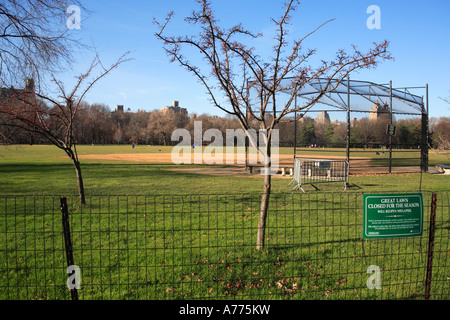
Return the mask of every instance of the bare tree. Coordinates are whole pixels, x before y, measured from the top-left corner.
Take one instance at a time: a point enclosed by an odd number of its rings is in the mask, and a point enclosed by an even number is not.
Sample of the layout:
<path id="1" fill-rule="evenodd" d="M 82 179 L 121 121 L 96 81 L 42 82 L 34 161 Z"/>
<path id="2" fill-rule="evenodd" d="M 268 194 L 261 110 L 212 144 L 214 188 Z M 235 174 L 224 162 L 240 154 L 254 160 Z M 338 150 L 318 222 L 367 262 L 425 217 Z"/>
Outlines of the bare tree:
<path id="1" fill-rule="evenodd" d="M 365 147 L 369 147 L 367 146 L 374 141 L 374 126 L 373 121 L 371 121 L 367 118 L 363 118 L 359 120 L 358 120 L 355 125 L 356 126 L 355 130 L 356 130 L 359 136 L 359 142 L 363 144 L 364 144 Z"/>
<path id="2" fill-rule="evenodd" d="M 117 143 L 117 144 L 121 144 L 123 141 L 123 131 L 121 127 L 120 122 L 117 126 L 117 127 L 114 132 L 112 137 L 113 141 Z"/>
<path id="3" fill-rule="evenodd" d="M 438 98 L 450 105 L 450 96 L 448 97 L 443 98 L 445 97 L 440 97 Z M 448 109 L 450 109 L 449 107 Z M 449 92 L 450 94 L 450 91 Z"/>
<path id="4" fill-rule="evenodd" d="M 431 126 L 432 137 L 433 143 L 433 147 L 440 151 L 450 150 L 450 117 L 442 117 L 438 119 L 433 119 L 435 123 L 434 122 Z"/>
<path id="5" fill-rule="evenodd" d="M 84 8 L 78 0 L 1 0 L 0 5 L 0 86 L 16 86 L 27 78 L 33 78 L 38 86 L 43 75 L 50 75 L 72 61 L 73 48 L 81 48 L 80 42 L 74 38 L 74 33 L 69 30 L 66 24 L 68 17 L 67 10 L 70 5 L 76 5 L 80 8 Z"/>
<path id="6" fill-rule="evenodd" d="M 340 49 L 332 61 L 323 61 L 316 67 L 308 65 L 308 61 L 317 51 L 312 49 L 304 50 L 303 41 L 329 22 L 324 23 L 304 37 L 290 41 L 289 31 L 291 22 L 291 17 L 300 1 L 296 0 L 285 1 L 284 10 L 280 18 L 271 20 L 276 28 L 272 57 L 265 60 L 258 55 L 253 47 L 247 45 L 262 35 L 246 30 L 241 23 L 228 29 L 221 27 L 212 10 L 210 0 L 198 0 L 200 8 L 184 20 L 188 23 L 200 28 L 198 35 L 174 36 L 166 34 L 166 27 L 173 20 L 174 12 L 169 13 L 164 21 L 153 20 L 158 28 L 156 37 L 163 41 L 165 50 L 172 62 L 176 62 L 193 74 L 205 88 L 213 104 L 219 109 L 238 118 L 243 129 L 247 131 L 250 127 L 250 119 L 258 121 L 259 127 L 267 133 L 266 150 L 260 150 L 266 156 L 263 192 L 261 199 L 256 249 L 262 249 L 264 245 L 266 220 L 271 189 L 270 161 L 271 153 L 270 147 L 273 130 L 284 117 L 294 112 L 306 109 L 316 103 L 321 97 L 335 88 L 354 70 L 374 67 L 382 60 L 392 58 L 387 50 L 389 42 L 385 41 L 362 53 L 355 45 L 350 54 Z M 319 78 L 329 79 L 313 98 L 300 106 L 294 105 L 295 97 L 303 87 Z M 182 52 L 187 49 L 195 49 L 206 61 L 206 71 L 186 58 Z M 279 94 L 287 95 L 283 102 L 279 102 Z M 223 104 L 221 94 L 226 98 Z M 271 115 L 269 122 L 266 115 Z M 250 90 L 256 94 L 248 94 Z"/>
<path id="7" fill-rule="evenodd" d="M 111 117 L 110 116 L 111 112 L 108 106 L 96 103 L 92 104 L 86 103 L 81 104 L 77 113 L 77 117 L 74 123 L 74 136 L 78 144 L 102 144 L 106 143 L 106 140 L 111 138 L 113 134 Z"/>
<path id="8" fill-rule="evenodd" d="M 187 115 L 173 112 L 174 111 L 155 111 L 149 114 L 147 128 L 149 132 L 155 139 L 159 143 L 165 145 L 169 145 L 171 142 L 171 136 L 173 131 L 179 128 L 184 128 L 189 121 Z"/>
<path id="9" fill-rule="evenodd" d="M 450 121 L 448 117 L 441 117 L 439 120 L 438 124 L 436 125 L 436 129 L 437 135 L 434 136 L 437 145 L 439 150 L 449 150 L 450 148 Z M 450 96 L 445 98 L 439 97 L 439 98 L 445 102 L 449 105 L 450 105 Z M 450 110 L 450 107 L 446 109 Z"/>
<path id="10" fill-rule="evenodd" d="M 145 142 L 148 136 L 147 127 L 149 114 L 145 112 L 139 111 L 136 113 L 131 115 L 130 120 L 126 128 L 126 134 L 130 140 L 129 142 L 134 142 L 137 144 L 141 144 Z"/>
<path id="11" fill-rule="evenodd" d="M 62 82 L 52 76 L 52 81 L 58 91 L 58 95 L 56 98 L 49 95 L 34 92 L 33 87 L 28 85 L 24 90 L 12 89 L 0 97 L 0 126 L 5 126 L 16 127 L 41 136 L 56 146 L 64 151 L 71 160 L 75 168 L 80 201 L 81 204 L 85 204 L 85 195 L 81 169 L 76 147 L 77 143 L 74 136 L 74 125 L 78 110 L 82 105 L 87 92 L 100 80 L 121 64 L 127 60 L 125 54 L 109 67 L 105 69 L 97 55 L 93 61 L 87 72 L 77 77 L 76 83 L 74 87 L 71 91 L 67 91 Z M 97 68 L 102 68 L 97 76 L 92 75 Z"/>

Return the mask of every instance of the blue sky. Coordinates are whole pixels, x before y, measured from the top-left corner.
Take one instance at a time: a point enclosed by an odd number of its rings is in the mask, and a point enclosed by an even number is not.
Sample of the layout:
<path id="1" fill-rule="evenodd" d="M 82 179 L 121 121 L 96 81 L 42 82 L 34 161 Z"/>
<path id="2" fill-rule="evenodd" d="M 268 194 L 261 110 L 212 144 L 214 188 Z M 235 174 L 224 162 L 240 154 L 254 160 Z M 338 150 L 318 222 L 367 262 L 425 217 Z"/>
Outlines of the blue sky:
<path id="1" fill-rule="evenodd" d="M 292 36 L 299 37 L 305 35 L 327 20 L 336 19 L 308 39 L 305 47 L 317 49 L 317 58 L 331 60 L 338 49 L 348 49 L 352 43 L 362 48 L 369 48 L 373 42 L 390 41 L 390 50 L 395 60 L 382 63 L 377 69 L 363 71 L 353 75 L 351 79 L 366 80 L 379 83 L 387 83 L 392 79 L 394 87 L 429 86 L 430 117 L 450 116 L 450 107 L 437 97 L 450 97 L 450 56 L 450 0 L 419 1 L 415 0 L 341 0 L 303 0 L 292 20 Z M 223 114 L 208 102 L 204 89 L 192 75 L 175 63 L 170 63 L 159 41 L 154 36 L 153 16 L 161 21 L 169 11 L 175 11 L 176 19 L 170 30 L 175 35 L 185 34 L 187 26 L 183 20 L 197 5 L 195 0 L 167 0 L 163 1 L 147 0 L 116 1 L 112 0 L 90 0 L 85 3 L 86 9 L 81 12 L 81 29 L 68 31 L 88 45 L 94 45 L 104 64 L 109 65 L 124 53 L 131 50 L 133 60 L 122 65 L 90 91 L 86 101 L 108 104 L 112 110 L 119 104 L 134 111 L 140 109 L 150 111 L 169 105 L 174 100 L 180 101 L 180 105 L 195 113 Z M 265 52 L 271 48 L 271 36 L 274 29 L 269 19 L 281 15 L 281 0 L 214 0 L 213 5 L 217 18 L 227 27 L 241 22 L 247 28 L 257 33 L 262 32 L 265 36 L 256 45 L 256 51 Z M 72 77 L 85 71 L 93 57 L 93 52 L 85 51 L 75 56 L 76 60 L 71 69 L 58 77 L 69 82 Z M 381 30 L 369 30 L 365 23 L 370 15 L 366 11 L 371 4 L 381 8 Z"/>

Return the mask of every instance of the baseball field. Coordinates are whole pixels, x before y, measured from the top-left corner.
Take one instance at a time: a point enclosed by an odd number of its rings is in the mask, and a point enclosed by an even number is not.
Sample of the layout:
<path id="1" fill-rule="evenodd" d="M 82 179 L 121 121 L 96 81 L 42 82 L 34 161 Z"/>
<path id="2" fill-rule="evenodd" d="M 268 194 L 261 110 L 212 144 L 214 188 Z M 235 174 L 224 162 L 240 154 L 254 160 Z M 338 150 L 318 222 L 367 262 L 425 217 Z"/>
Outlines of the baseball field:
<path id="1" fill-rule="evenodd" d="M 149 146 L 78 146 L 87 200 L 87 205 L 79 205 L 74 167 L 63 152 L 52 146 L 4 146 L 0 150 L 0 243 L 0 299 L 71 299 L 67 288 L 66 253 L 61 223 L 59 197 L 68 197 L 74 261 L 81 271 L 80 299 L 389 299 L 423 299 L 428 245 L 428 227 L 431 193 L 439 195 L 433 279 L 433 299 L 448 299 L 448 207 L 449 176 L 434 173 L 433 165 L 448 162 L 448 154 L 430 153 L 430 173 L 382 174 L 368 170 L 350 175 L 350 188 L 343 192 L 341 184 L 321 184 L 319 193 L 306 185 L 306 193 L 291 190 L 290 176 L 273 176 L 265 250 L 255 251 L 256 228 L 263 176 L 246 173 L 242 166 L 175 165 L 170 162 L 171 147 Z M 424 192 L 424 236 L 414 238 L 371 241 L 361 240 L 362 193 L 418 192 Z M 371 290 L 366 283 L 368 266 L 379 266 L 382 273 L 381 290 Z M 322 150 L 314 157 L 342 157 L 343 150 Z M 380 155 L 357 154 L 353 153 L 368 163 L 380 161 Z M 281 148 L 279 158 L 288 161 L 292 156 L 292 150 Z M 310 150 L 302 149 L 298 153 L 308 157 Z"/>

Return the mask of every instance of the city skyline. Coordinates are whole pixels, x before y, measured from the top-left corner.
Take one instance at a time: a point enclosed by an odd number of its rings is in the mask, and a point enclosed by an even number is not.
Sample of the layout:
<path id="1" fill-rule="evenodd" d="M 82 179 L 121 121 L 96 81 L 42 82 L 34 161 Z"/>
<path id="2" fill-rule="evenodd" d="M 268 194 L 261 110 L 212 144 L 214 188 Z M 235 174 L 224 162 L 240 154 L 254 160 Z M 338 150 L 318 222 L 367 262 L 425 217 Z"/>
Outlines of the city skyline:
<path id="1" fill-rule="evenodd" d="M 373 42 L 390 41 L 390 50 L 395 60 L 384 62 L 375 69 L 355 73 L 351 78 L 385 84 L 392 79 L 394 87 L 418 86 L 422 87 L 429 83 L 430 117 L 440 117 L 449 115 L 449 106 L 438 97 L 449 97 L 450 84 L 446 84 L 445 75 L 449 73 L 450 67 L 443 53 L 450 50 L 450 45 L 445 39 L 450 26 L 446 14 L 450 8 L 450 3 L 437 0 L 425 3 L 419 1 L 399 2 L 379 1 L 349 1 L 337 3 L 329 0 L 302 1 L 292 21 L 292 37 L 297 38 L 308 33 L 327 20 L 335 19 L 308 39 L 305 48 L 315 48 L 319 51 L 311 62 L 314 66 L 314 59 L 332 59 L 335 52 L 342 48 L 347 49 L 354 43 L 364 49 L 370 47 Z M 167 105 L 167 101 L 181 101 L 191 112 L 199 114 L 224 115 L 209 102 L 204 89 L 192 75 L 175 63 L 170 63 L 160 43 L 154 36 L 156 29 L 152 22 L 153 18 L 163 20 L 167 13 L 174 10 L 176 19 L 169 33 L 176 35 L 183 35 L 190 31 L 183 19 L 198 7 L 195 1 L 170 0 L 163 2 L 135 0 L 132 7 L 124 2 L 97 0 L 85 3 L 87 9 L 81 11 L 81 29 L 68 30 L 85 43 L 94 46 L 104 64 L 109 64 L 126 51 L 130 51 L 133 60 L 124 64 L 90 91 L 85 100 L 90 103 L 104 103 L 113 110 L 116 105 L 124 105 L 135 111 L 139 110 L 152 111 Z M 247 28 L 264 36 L 255 42 L 256 51 L 264 56 L 270 53 L 273 29 L 270 18 L 280 15 L 282 1 L 261 2 L 252 0 L 233 1 L 225 3 L 218 1 L 213 2 L 217 17 L 223 24 L 230 27 L 240 22 Z M 72 69 L 59 75 L 64 81 L 68 81 L 87 68 L 93 51 L 84 51 L 78 56 Z M 371 15 L 367 11 L 368 7 L 374 4 L 380 7 L 380 29 L 368 29 L 367 22 Z"/>

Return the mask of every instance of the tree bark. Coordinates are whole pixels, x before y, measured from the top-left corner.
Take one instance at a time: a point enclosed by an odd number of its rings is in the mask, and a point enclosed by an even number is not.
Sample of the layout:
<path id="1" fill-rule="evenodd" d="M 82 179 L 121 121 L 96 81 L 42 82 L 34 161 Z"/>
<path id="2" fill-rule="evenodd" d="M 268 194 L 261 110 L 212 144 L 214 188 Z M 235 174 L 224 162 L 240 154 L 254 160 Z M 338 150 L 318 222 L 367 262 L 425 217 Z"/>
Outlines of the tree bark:
<path id="1" fill-rule="evenodd" d="M 81 170 L 80 162 L 74 159 L 73 162 L 76 171 L 77 181 L 78 191 L 80 200 L 80 204 L 86 204 L 84 187 L 82 175 Z"/>
<path id="2" fill-rule="evenodd" d="M 270 196 L 271 192 L 271 144 L 271 133 L 268 133 L 265 143 L 264 168 L 264 178 L 263 193 L 261 198 L 260 211 L 258 223 L 257 242 L 256 246 L 256 250 L 260 250 L 264 248 L 265 243 L 265 239 L 266 223 L 268 213 Z"/>
<path id="3" fill-rule="evenodd" d="M 268 212 L 269 204 L 271 189 L 271 183 L 270 164 L 266 164 L 264 168 L 265 168 L 264 183 L 264 188 L 261 200 L 260 211 L 258 225 L 257 239 L 256 250 L 260 250 L 264 248 L 265 242 L 266 221 Z"/>
<path id="4" fill-rule="evenodd" d="M 81 169 L 80 163 L 74 153 L 72 149 L 66 149 L 65 151 L 71 160 L 75 168 L 77 180 L 78 194 L 79 194 L 80 202 L 82 205 L 86 204 L 84 187 Z"/>

